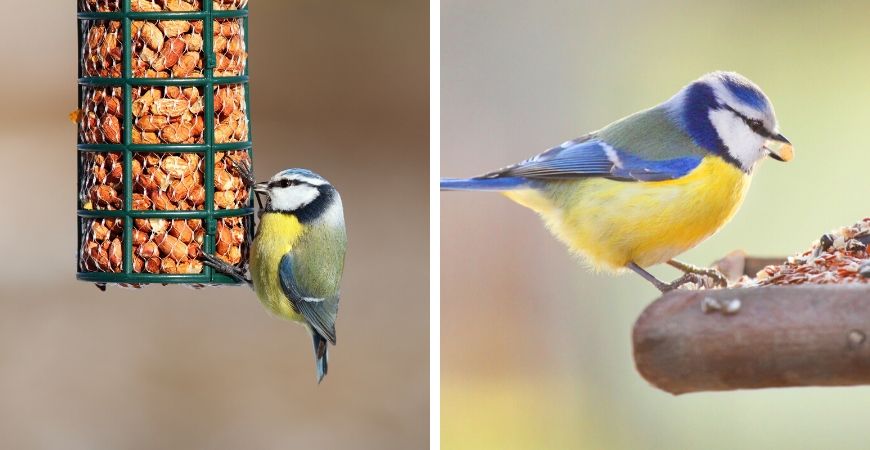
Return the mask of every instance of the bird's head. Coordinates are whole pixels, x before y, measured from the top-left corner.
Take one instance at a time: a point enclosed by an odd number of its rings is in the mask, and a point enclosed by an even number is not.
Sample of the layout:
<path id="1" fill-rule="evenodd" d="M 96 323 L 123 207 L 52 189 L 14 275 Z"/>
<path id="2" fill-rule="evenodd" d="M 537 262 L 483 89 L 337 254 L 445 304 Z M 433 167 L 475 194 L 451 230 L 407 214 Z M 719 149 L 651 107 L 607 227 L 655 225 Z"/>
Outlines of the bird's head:
<path id="1" fill-rule="evenodd" d="M 737 73 L 720 71 L 707 74 L 685 87 L 676 95 L 668 101 L 667 105 L 677 121 L 699 146 L 719 155 L 749 172 L 762 157 L 769 156 L 779 161 L 790 161 L 793 156 L 793 150 L 789 141 L 780 133 L 772 104 L 760 88 L 747 78 Z"/>
<path id="2" fill-rule="evenodd" d="M 264 208 L 266 212 L 294 213 L 302 222 L 319 217 L 340 199 L 334 187 L 325 179 L 319 175 L 307 169 L 294 168 L 282 171 L 275 175 L 267 182 L 257 183 L 254 187 L 256 194 L 265 194 L 268 199 Z"/>

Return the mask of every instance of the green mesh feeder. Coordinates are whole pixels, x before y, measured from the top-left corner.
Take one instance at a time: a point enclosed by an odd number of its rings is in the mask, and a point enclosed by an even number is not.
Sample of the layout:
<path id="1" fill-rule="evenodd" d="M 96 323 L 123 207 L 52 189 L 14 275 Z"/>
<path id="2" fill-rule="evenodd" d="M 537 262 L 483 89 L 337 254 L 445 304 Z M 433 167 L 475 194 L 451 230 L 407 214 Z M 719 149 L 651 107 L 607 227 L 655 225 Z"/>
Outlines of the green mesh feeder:
<path id="1" fill-rule="evenodd" d="M 208 253 L 240 268 L 246 268 L 253 229 L 253 203 L 250 188 L 244 184 L 239 167 L 252 167 L 247 60 L 247 0 L 79 0 L 79 93 L 78 184 L 78 279 L 103 285 L 113 283 L 137 286 L 148 283 L 207 285 L 239 284 L 233 279 L 202 263 L 200 252 Z"/>

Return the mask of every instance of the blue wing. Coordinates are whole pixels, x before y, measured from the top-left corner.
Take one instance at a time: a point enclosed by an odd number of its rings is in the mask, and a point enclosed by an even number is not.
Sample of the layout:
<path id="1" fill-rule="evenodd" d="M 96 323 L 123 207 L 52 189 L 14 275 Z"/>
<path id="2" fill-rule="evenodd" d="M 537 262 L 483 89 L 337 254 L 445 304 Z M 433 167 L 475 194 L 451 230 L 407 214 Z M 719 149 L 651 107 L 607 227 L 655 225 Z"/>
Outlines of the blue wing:
<path id="1" fill-rule="evenodd" d="M 301 314 L 314 329 L 318 333 L 334 344 L 336 343 L 335 323 L 338 306 L 338 298 L 316 298 L 306 291 L 297 280 L 293 267 L 293 253 L 289 252 L 283 256 L 279 265 L 279 277 L 281 286 L 284 293 L 290 300 L 292 305 L 297 312 Z"/>
<path id="2" fill-rule="evenodd" d="M 656 160 L 648 159 L 610 145 L 594 135 L 589 135 L 562 144 L 518 164 L 479 177 L 479 179 L 522 178 L 533 180 L 571 179 L 581 177 L 604 177 L 626 181 L 659 181 L 679 178 L 685 175 L 699 165 L 703 157 L 699 155 L 690 155 L 683 157 Z"/>

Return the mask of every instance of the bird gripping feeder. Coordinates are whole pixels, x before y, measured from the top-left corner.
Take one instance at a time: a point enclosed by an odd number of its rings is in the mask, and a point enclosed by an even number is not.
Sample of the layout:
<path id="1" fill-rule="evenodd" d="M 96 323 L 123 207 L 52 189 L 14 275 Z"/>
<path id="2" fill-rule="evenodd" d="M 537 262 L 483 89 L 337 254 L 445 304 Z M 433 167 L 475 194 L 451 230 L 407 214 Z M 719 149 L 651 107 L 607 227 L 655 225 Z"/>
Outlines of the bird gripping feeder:
<path id="1" fill-rule="evenodd" d="M 78 279 L 99 284 L 117 283 L 137 286 L 150 283 L 213 284 L 235 284 L 239 282 L 202 263 L 201 251 L 239 267 L 246 268 L 253 227 L 253 206 L 249 187 L 243 181 L 239 167 L 252 167 L 248 104 L 247 41 L 248 11 L 244 0 L 80 0 L 78 8 L 79 38 L 79 109 L 74 115 L 78 125 Z"/>

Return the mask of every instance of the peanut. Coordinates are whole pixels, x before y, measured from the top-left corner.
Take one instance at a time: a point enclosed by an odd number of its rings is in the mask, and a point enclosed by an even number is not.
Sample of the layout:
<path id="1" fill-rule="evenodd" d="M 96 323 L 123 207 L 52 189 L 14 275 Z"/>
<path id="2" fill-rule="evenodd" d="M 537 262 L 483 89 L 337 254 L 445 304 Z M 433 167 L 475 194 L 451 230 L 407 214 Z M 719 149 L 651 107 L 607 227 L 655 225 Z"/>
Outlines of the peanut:
<path id="1" fill-rule="evenodd" d="M 181 0 L 166 0 L 166 8 L 170 11 L 194 11 L 199 8 L 191 3 Z"/>
<path id="2" fill-rule="evenodd" d="M 121 77 L 121 63 L 122 49 L 119 43 L 120 21 L 92 20 L 84 22 L 88 28 L 84 37 L 81 51 L 83 72 L 85 76 L 116 77 Z"/>
<path id="3" fill-rule="evenodd" d="M 169 117 L 161 115 L 149 115 L 151 114 L 138 118 L 134 124 L 142 131 L 158 131 L 164 127 L 169 124 Z"/>
<path id="4" fill-rule="evenodd" d="M 152 0 L 132 0 L 131 6 L 131 10 L 135 12 L 150 12 L 161 11 L 161 7 Z"/>
<path id="5" fill-rule="evenodd" d="M 188 143 L 186 142 L 192 138 L 192 126 L 180 123 L 174 123 L 168 125 L 162 129 L 159 136 L 164 141 L 173 144 Z"/>
<path id="6" fill-rule="evenodd" d="M 155 236 L 154 240 L 157 244 L 162 255 L 171 258 L 177 262 L 183 261 L 187 261 L 188 246 L 175 237 L 170 234 L 164 234 L 166 233 Z"/>
<path id="7" fill-rule="evenodd" d="M 120 239 L 116 237 L 111 243 L 108 252 L 108 256 L 109 262 L 114 271 L 120 271 L 122 263 L 122 244 Z"/>
<path id="8" fill-rule="evenodd" d="M 109 229 L 104 225 L 98 221 L 94 220 L 91 224 L 91 227 L 93 238 L 102 241 L 106 240 L 109 236 Z"/>
<path id="9" fill-rule="evenodd" d="M 151 241 L 139 245 L 138 250 L 136 254 L 143 258 L 150 258 L 159 255 L 159 249 L 156 243 Z"/>
<path id="10" fill-rule="evenodd" d="M 161 259 L 158 257 L 150 257 L 145 263 L 145 270 L 150 273 L 156 274 L 160 273 L 161 265 Z"/>
<path id="11" fill-rule="evenodd" d="M 142 38 L 147 46 L 153 50 L 158 51 L 162 48 L 165 37 L 159 28 L 152 22 L 145 22 L 142 26 L 139 34 Z"/>
<path id="12" fill-rule="evenodd" d="M 101 123 L 100 128 L 106 141 L 113 143 L 121 143 L 121 132 L 119 120 L 116 116 L 107 114 L 101 118 Z"/>
<path id="13" fill-rule="evenodd" d="M 191 25 L 189 21 L 179 20 L 168 20 L 159 22 L 158 26 L 163 32 L 164 36 L 169 37 L 176 37 L 184 33 L 186 33 L 191 29 Z"/>
<path id="14" fill-rule="evenodd" d="M 85 89 L 81 108 L 81 112 L 78 116 L 80 141 L 84 143 L 121 143 L 122 127 L 118 117 L 122 116 L 121 99 L 122 92 L 120 88 L 96 88 L 90 87 Z"/>
<path id="15" fill-rule="evenodd" d="M 194 236 L 194 231 L 190 227 L 185 220 L 174 220 L 170 229 L 169 234 L 177 238 L 182 242 L 186 244 L 190 244 L 193 240 Z"/>
<path id="16" fill-rule="evenodd" d="M 138 229 L 134 228 L 132 231 L 132 242 L 134 246 L 140 246 L 145 243 L 148 239 L 148 234 Z"/>
<path id="17" fill-rule="evenodd" d="M 177 210 L 177 206 L 172 202 L 171 202 L 166 193 L 159 191 L 155 191 L 151 193 L 151 199 L 155 209 L 158 210 Z"/>
<path id="18" fill-rule="evenodd" d="M 146 210 L 151 209 L 152 203 L 148 197 L 143 194 L 135 193 L 133 195 L 133 201 L 132 206 L 134 210 Z"/>
<path id="19" fill-rule="evenodd" d="M 182 78 L 189 76 L 194 70 L 200 62 L 200 52 L 187 52 L 179 60 L 177 64 L 173 67 L 172 71 L 173 77 Z"/>

